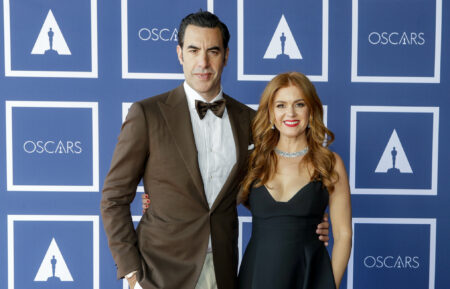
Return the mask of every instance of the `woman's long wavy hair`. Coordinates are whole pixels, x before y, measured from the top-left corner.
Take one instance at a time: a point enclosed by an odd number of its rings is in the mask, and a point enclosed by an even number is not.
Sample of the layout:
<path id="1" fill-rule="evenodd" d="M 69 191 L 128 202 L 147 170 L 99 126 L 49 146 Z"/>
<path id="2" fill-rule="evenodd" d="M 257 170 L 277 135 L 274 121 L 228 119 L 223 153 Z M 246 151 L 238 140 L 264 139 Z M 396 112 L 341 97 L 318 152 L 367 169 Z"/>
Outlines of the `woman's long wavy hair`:
<path id="1" fill-rule="evenodd" d="M 326 128 L 323 122 L 323 106 L 317 94 L 314 86 L 306 76 L 298 72 L 288 72 L 277 75 L 269 82 L 263 92 L 257 112 L 252 124 L 252 132 L 254 144 L 254 149 L 249 158 L 248 163 L 248 171 L 241 185 L 241 189 L 238 195 L 238 202 L 248 206 L 248 196 L 252 186 L 257 187 L 267 183 L 276 172 L 277 162 L 277 157 L 274 150 L 278 143 L 280 137 L 280 133 L 276 128 L 272 129 L 271 119 L 274 119 L 274 98 L 279 89 L 291 86 L 295 86 L 303 92 L 304 100 L 310 112 L 309 121 L 309 125 L 306 129 L 306 137 L 309 150 L 299 165 L 308 165 L 313 169 L 312 173 L 311 180 L 321 180 L 324 185 L 331 194 L 334 189 L 334 185 L 338 179 L 338 174 L 334 171 L 335 161 L 335 155 L 327 148 L 334 141 L 334 134 Z"/>

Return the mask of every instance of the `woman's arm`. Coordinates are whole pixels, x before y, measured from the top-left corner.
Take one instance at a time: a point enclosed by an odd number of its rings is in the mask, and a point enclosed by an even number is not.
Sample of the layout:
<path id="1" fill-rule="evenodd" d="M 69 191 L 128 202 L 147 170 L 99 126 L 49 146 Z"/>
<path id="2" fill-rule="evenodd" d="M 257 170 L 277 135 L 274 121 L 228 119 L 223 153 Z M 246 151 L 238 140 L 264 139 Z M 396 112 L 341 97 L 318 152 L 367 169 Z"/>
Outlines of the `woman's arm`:
<path id="1" fill-rule="evenodd" d="M 339 179 L 335 186 L 334 192 L 330 194 L 329 206 L 330 210 L 330 215 L 334 240 L 334 244 L 332 250 L 332 267 L 336 285 L 338 289 L 347 266 L 351 250 L 352 242 L 352 225 L 350 192 L 347 173 L 342 160 L 335 152 L 336 161 L 335 170 L 339 177 Z"/>

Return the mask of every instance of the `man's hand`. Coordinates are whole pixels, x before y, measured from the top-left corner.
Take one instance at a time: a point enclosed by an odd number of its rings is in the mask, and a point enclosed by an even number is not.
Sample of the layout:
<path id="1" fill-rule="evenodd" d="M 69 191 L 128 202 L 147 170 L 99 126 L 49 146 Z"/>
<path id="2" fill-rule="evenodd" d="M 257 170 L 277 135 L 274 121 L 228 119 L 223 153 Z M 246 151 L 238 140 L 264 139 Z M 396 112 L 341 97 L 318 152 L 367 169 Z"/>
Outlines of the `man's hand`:
<path id="1" fill-rule="evenodd" d="M 319 240 L 322 241 L 323 241 L 325 246 L 328 246 L 329 236 L 329 228 L 328 215 L 326 212 L 323 217 L 323 222 L 318 225 L 317 228 L 316 232 L 319 236 Z"/>
<path id="2" fill-rule="evenodd" d="M 150 203 L 149 195 L 145 193 L 141 195 L 142 203 L 142 209 L 143 209 L 142 213 L 144 214 L 148 208 Z"/>

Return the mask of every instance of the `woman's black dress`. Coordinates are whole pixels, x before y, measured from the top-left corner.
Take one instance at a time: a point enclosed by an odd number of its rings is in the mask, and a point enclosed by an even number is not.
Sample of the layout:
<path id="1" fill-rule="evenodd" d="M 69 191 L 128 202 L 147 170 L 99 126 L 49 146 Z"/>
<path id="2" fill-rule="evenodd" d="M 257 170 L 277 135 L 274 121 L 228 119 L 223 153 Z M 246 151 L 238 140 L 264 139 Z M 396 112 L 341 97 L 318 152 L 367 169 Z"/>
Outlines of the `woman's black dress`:
<path id="1" fill-rule="evenodd" d="M 309 183 L 302 188 L 288 202 L 276 202 L 264 186 L 252 189 L 249 196 L 249 202 L 253 216 L 252 235 L 242 261 L 239 274 L 239 289 L 336 289 L 329 255 L 323 242 L 319 240 L 316 232 L 317 226 L 321 221 L 329 199 L 327 190 L 319 180 Z"/>

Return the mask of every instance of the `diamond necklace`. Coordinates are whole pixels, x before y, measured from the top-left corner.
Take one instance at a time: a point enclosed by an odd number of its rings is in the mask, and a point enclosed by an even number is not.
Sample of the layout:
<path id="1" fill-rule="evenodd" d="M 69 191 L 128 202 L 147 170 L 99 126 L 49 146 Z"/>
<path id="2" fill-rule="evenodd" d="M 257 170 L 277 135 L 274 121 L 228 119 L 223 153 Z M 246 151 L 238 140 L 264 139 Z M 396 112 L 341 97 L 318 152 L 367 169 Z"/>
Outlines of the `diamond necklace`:
<path id="1" fill-rule="evenodd" d="M 286 152 L 282 151 L 277 148 L 274 148 L 274 151 L 279 155 L 283 157 L 289 158 L 293 158 L 305 155 L 308 151 L 308 147 L 306 147 L 300 151 L 294 152 Z"/>

